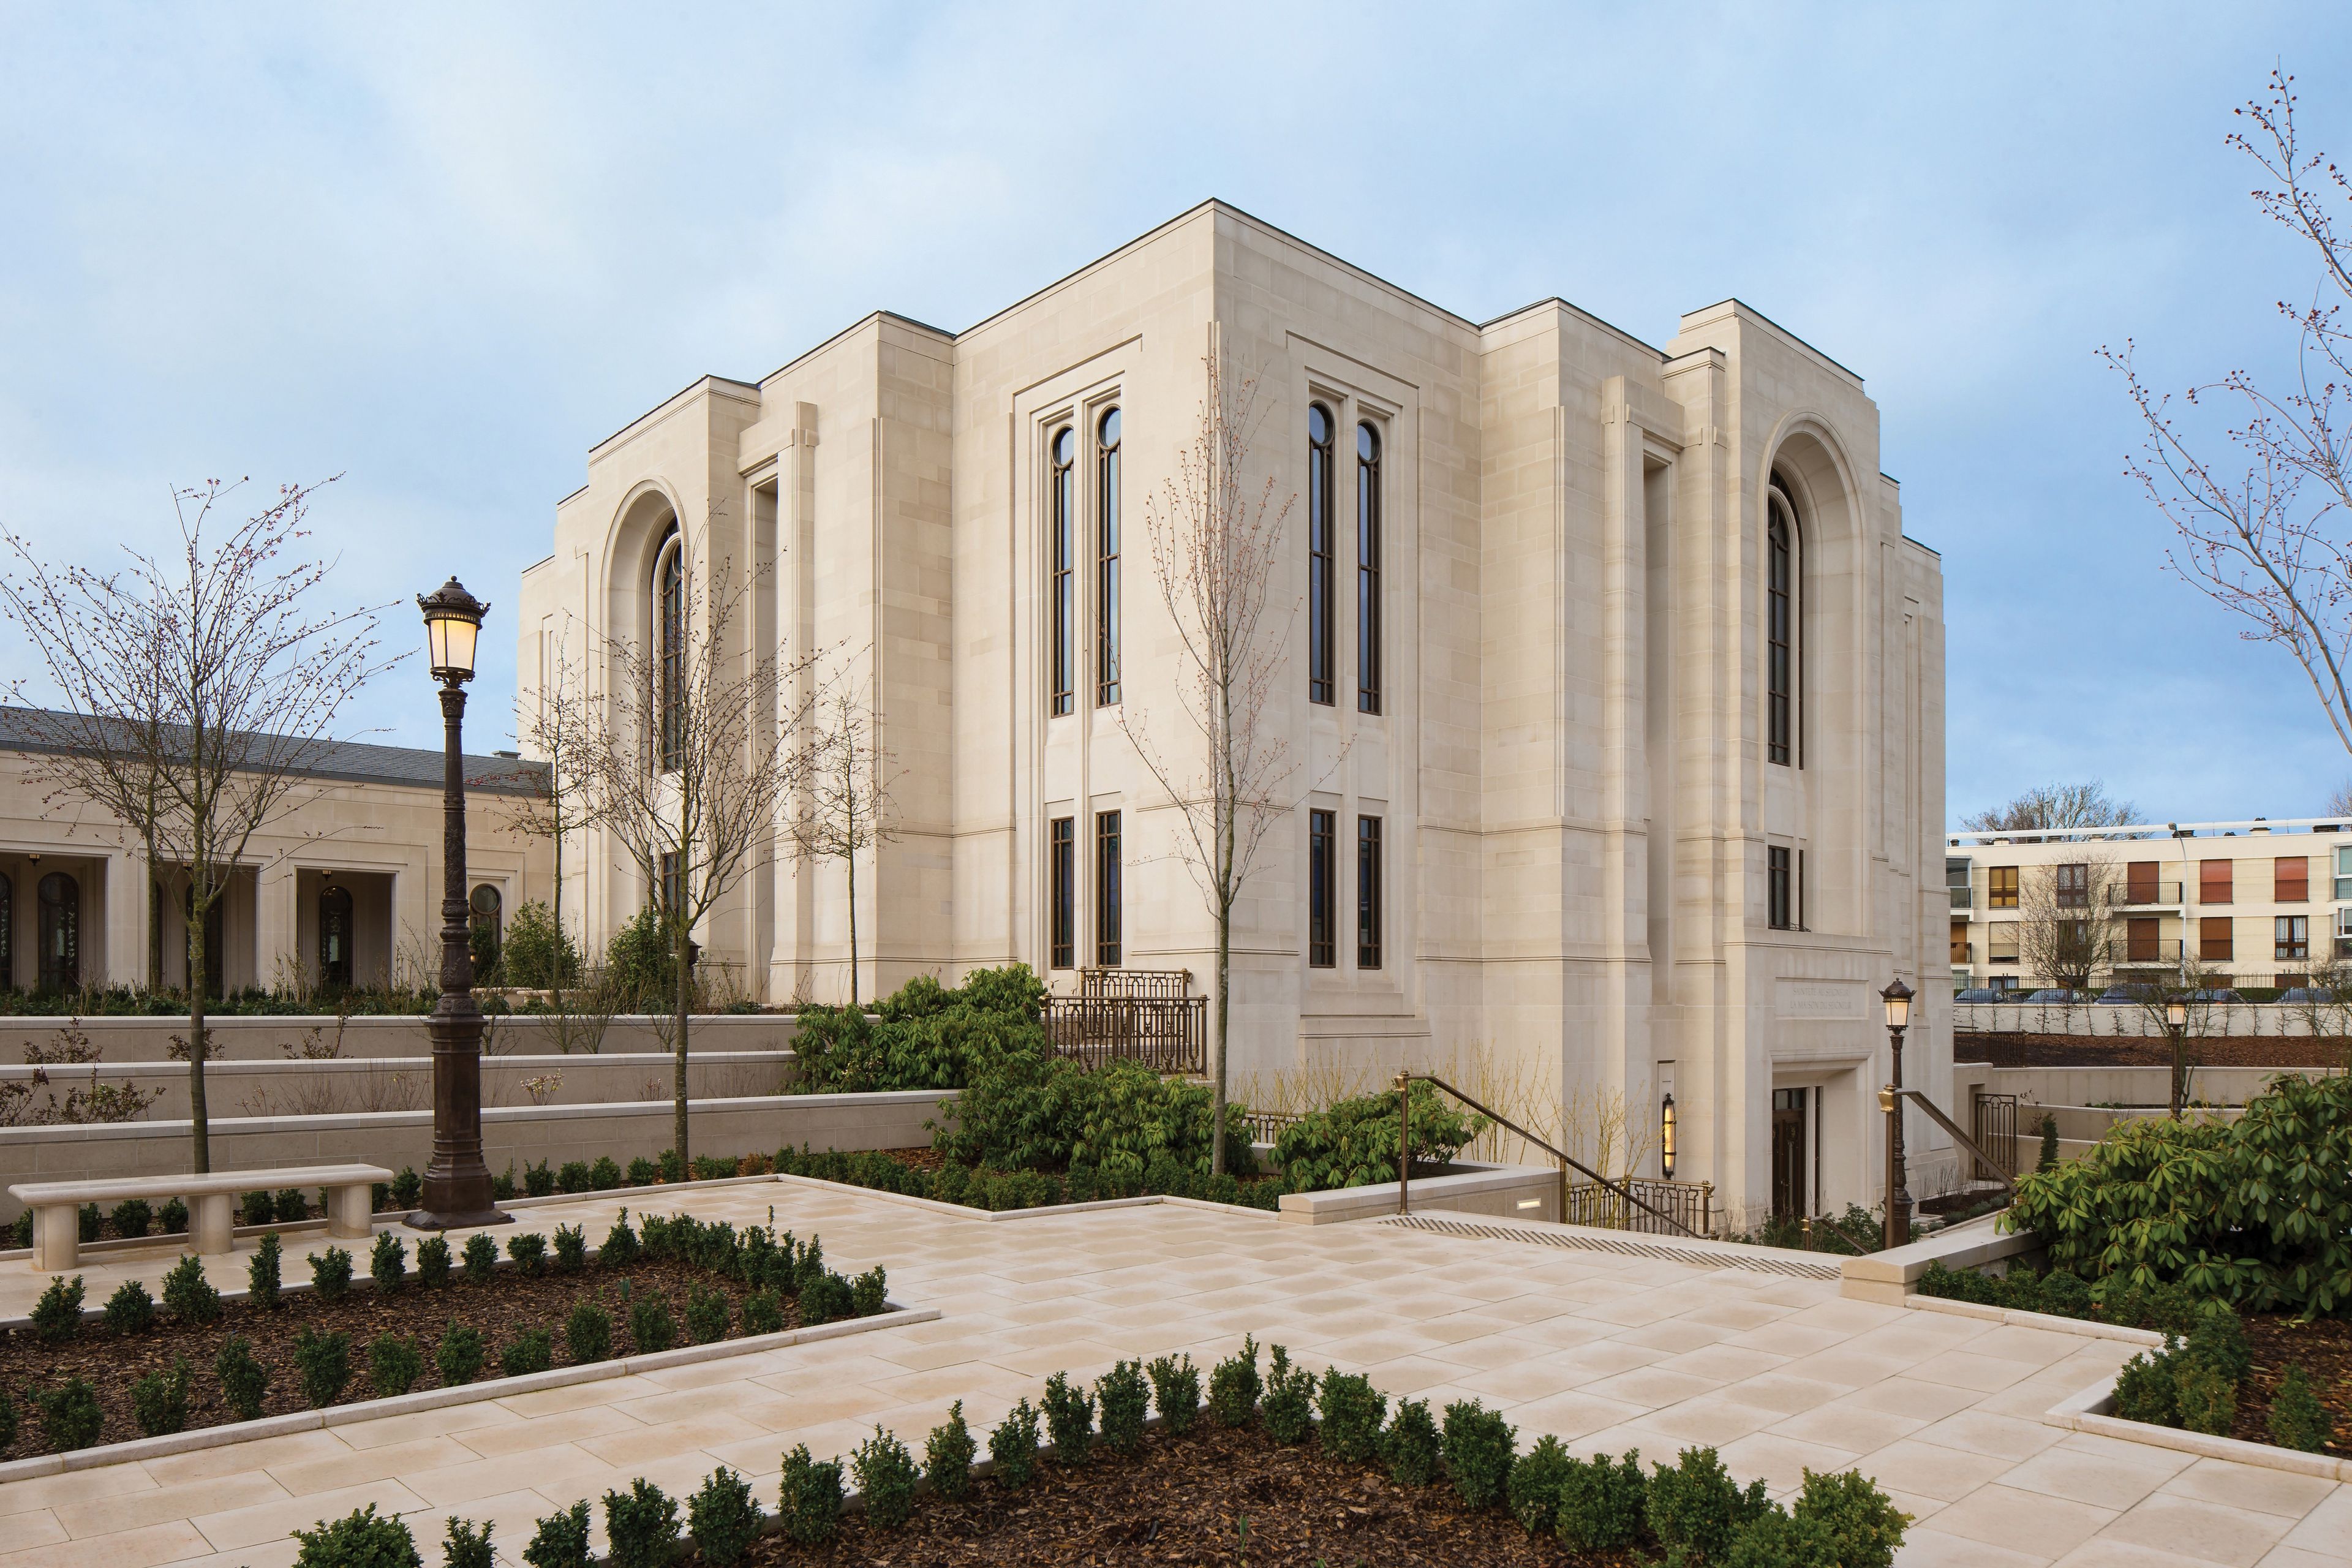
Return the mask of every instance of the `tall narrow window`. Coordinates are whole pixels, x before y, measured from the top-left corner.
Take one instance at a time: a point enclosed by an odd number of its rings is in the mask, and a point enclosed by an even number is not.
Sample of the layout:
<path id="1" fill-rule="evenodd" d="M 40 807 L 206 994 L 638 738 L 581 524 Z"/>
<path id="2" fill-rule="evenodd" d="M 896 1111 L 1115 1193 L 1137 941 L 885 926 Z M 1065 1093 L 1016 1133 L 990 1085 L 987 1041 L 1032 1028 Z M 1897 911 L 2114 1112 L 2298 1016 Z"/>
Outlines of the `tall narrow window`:
<path id="1" fill-rule="evenodd" d="M 1381 711 L 1381 447 L 1378 431 L 1368 422 L 1358 426 L 1358 558 L 1359 711 L 1376 714 Z"/>
<path id="2" fill-rule="evenodd" d="M 497 886 L 486 883 L 476 886 L 469 899 L 469 937 L 471 951 L 478 973 L 486 979 L 497 969 L 501 951 L 502 934 L 502 894 Z"/>
<path id="3" fill-rule="evenodd" d="M 2076 908 L 2087 907 L 2090 901 L 2090 868 L 2088 863 L 2062 863 L 2055 867 L 2053 872 L 2053 887 L 2056 904 L 2061 907 Z"/>
<path id="4" fill-rule="evenodd" d="M 1768 924 L 1772 930 L 1792 930 L 1791 852 L 1787 847 L 1768 847 Z"/>
<path id="5" fill-rule="evenodd" d="M 1795 618 L 1795 562 L 1796 538 L 1793 506 L 1776 478 L 1769 490 L 1768 540 L 1768 757 L 1772 763 L 1791 764 L 1795 745 L 1796 719 L 1794 700 L 1796 676 Z"/>
<path id="6" fill-rule="evenodd" d="M 1076 672 L 1074 582 L 1075 542 L 1075 433 L 1066 426 L 1052 437 L 1049 502 L 1052 562 L 1052 677 L 1051 712 L 1058 717 L 1074 711 Z"/>
<path id="7" fill-rule="evenodd" d="M 682 697 L 685 679 L 685 581 L 681 540 L 674 525 L 656 558 L 654 617 L 656 654 L 655 662 L 656 743 L 660 771 L 673 771 L 680 764 L 683 744 Z"/>
<path id="8" fill-rule="evenodd" d="M 320 891 L 318 908 L 320 982 L 324 986 L 346 989 L 352 984 L 352 931 L 354 906 L 349 890 L 339 886 L 329 886 Z"/>
<path id="9" fill-rule="evenodd" d="M 1076 873 L 1074 832 L 1075 819 L 1069 816 L 1052 819 L 1050 834 L 1050 967 L 1057 969 L 1069 969 L 1075 965 Z"/>
<path id="10" fill-rule="evenodd" d="M 658 890 L 659 907 L 665 917 L 671 916 L 683 910 L 686 893 L 679 854 L 675 851 L 662 853 L 659 859 L 660 883 Z"/>
<path id="11" fill-rule="evenodd" d="M 1308 516 L 1309 570 L 1308 577 L 1310 701 L 1328 706 L 1335 702 L 1335 649 L 1333 623 L 1334 552 L 1332 511 L 1335 427 L 1328 413 L 1319 403 L 1309 409 Z"/>
<path id="12" fill-rule="evenodd" d="M 1119 639 L 1119 476 L 1120 414 L 1115 407 L 1103 414 L 1097 425 L 1097 552 L 1095 616 L 1097 636 L 1096 700 L 1098 706 L 1117 705 L 1120 700 Z"/>
<path id="13" fill-rule="evenodd" d="M 2303 961 L 2308 958 L 2308 917 L 2302 915 L 2274 917 L 2274 959 L 2281 961 Z"/>
<path id="14" fill-rule="evenodd" d="M 1359 917 L 1357 967 L 1375 971 L 1382 967 L 1383 910 L 1381 818 L 1374 816 L 1360 816 L 1357 866 Z"/>
<path id="15" fill-rule="evenodd" d="M 1336 965 L 1336 813 L 1324 810 L 1309 810 L 1309 963 L 1311 967 L 1328 968 Z"/>
<path id="16" fill-rule="evenodd" d="M 16 985 L 14 963 L 13 931 L 14 900 L 13 879 L 5 874 L 0 874 L 0 990 L 13 989 Z"/>
<path id="17" fill-rule="evenodd" d="M 65 873 L 54 872 L 43 876 L 37 886 L 37 984 L 40 990 L 54 992 L 74 991 L 80 986 L 80 970 L 79 947 L 80 904 L 79 883 Z"/>
<path id="18" fill-rule="evenodd" d="M 1988 871 L 1988 907 L 1994 909 L 2016 909 L 2020 907 L 2019 867 L 1990 867 Z"/>
<path id="19" fill-rule="evenodd" d="M 1113 968 L 1122 963 L 1120 813 L 1117 810 L 1096 813 L 1096 965 Z"/>

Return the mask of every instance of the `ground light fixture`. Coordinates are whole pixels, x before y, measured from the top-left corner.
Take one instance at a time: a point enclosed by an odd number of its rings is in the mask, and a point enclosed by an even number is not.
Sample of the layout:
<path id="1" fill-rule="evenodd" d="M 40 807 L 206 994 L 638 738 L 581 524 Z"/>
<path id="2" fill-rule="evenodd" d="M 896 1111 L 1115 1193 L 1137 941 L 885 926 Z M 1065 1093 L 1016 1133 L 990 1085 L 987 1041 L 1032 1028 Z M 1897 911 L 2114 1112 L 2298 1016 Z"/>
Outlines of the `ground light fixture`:
<path id="1" fill-rule="evenodd" d="M 1663 1178 L 1671 1182 L 1674 1176 L 1676 1151 L 1676 1107 L 1672 1092 L 1668 1092 L 1663 1098 L 1660 1114 L 1660 1165 Z"/>
<path id="2" fill-rule="evenodd" d="M 405 1223 L 417 1229 L 443 1230 L 504 1223 L 512 1217 L 497 1210 L 482 1147 L 480 1062 L 483 1020 L 472 995 L 474 978 L 470 940 L 462 738 L 466 683 L 473 675 L 479 628 L 489 606 L 473 597 L 453 575 L 441 588 L 418 599 L 427 633 L 429 668 L 439 691 L 445 723 L 445 816 L 441 995 L 426 1025 L 433 1061 L 433 1148 L 421 1187 L 421 1207 Z"/>
<path id="3" fill-rule="evenodd" d="M 1912 1205 L 1906 1186 L 1902 1107 L 1902 1049 L 1915 994 L 1897 974 L 1881 994 L 1891 1045 L 1891 1078 L 1880 1099 L 1888 1119 L 1886 1192 L 1884 1245 L 1890 1249 L 1908 1241 Z"/>

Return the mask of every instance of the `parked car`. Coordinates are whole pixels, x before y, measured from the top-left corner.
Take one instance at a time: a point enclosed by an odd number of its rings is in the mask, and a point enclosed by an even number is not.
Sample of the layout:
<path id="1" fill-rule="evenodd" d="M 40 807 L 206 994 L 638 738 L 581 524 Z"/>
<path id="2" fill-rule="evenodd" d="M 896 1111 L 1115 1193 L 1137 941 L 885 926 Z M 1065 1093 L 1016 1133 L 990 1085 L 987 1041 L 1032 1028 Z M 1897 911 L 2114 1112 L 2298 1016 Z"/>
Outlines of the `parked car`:
<path id="1" fill-rule="evenodd" d="M 2126 984 L 2111 986 L 2096 997 L 2096 1005 L 2147 1005 L 2158 998 L 2158 987 L 2144 984 Z"/>
<path id="2" fill-rule="evenodd" d="M 2284 991 L 2277 1000 L 2282 1005 L 2321 1005 L 2333 1004 L 2336 999 L 2330 989 L 2320 987 L 2294 987 Z"/>
<path id="3" fill-rule="evenodd" d="M 2040 988 L 2023 996 L 2021 1001 L 2032 1004 L 2069 1005 L 2079 1002 L 2087 1002 L 2093 1000 L 2093 994 L 2087 991 L 2079 991 L 2063 988 Z"/>
<path id="4" fill-rule="evenodd" d="M 2016 994 L 2012 991 L 1991 988 L 1978 987 L 1962 990 L 1956 994 L 1954 1000 L 1958 1003 L 1995 1003 L 2014 1000 Z"/>
<path id="5" fill-rule="evenodd" d="M 2233 1004 L 2244 1001 L 2239 992 L 2234 989 L 2223 988 L 2220 989 L 2201 989 L 2189 993 L 2185 1000 L 2194 1004 Z"/>

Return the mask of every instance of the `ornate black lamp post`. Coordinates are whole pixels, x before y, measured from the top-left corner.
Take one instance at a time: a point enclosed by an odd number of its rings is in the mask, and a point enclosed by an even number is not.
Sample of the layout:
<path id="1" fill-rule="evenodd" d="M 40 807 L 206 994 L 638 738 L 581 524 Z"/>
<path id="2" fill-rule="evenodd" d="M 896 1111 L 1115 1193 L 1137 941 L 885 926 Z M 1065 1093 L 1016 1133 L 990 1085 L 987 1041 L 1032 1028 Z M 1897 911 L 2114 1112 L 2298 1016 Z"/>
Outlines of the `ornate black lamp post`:
<path id="1" fill-rule="evenodd" d="M 1908 1243 L 1913 1203 L 1907 1192 L 1902 1110 L 1902 1048 L 1914 992 L 1898 976 L 1881 993 L 1892 1047 L 1892 1075 L 1890 1084 L 1880 1098 L 1888 1116 L 1887 1173 L 1884 1244 L 1888 1249 Z"/>
<path id="2" fill-rule="evenodd" d="M 2172 1066 L 2170 1097 L 2170 1117 L 2176 1121 L 2181 1119 L 2186 1091 L 2185 1034 L 2189 1012 L 2187 996 L 2176 990 L 2166 1000 L 2165 1021 L 2172 1055 Z"/>
<path id="3" fill-rule="evenodd" d="M 506 1223 L 511 1217 L 494 1207 L 491 1178 L 482 1154 L 480 1061 L 483 1018 L 471 994 L 474 979 L 468 916 L 465 803 L 461 738 L 466 684 L 474 673 L 477 640 L 488 605 L 475 599 L 453 576 L 439 590 L 417 600 L 426 626 L 431 674 L 441 685 L 440 700 L 445 720 L 445 802 L 442 994 L 426 1027 L 432 1045 L 434 1093 L 433 1150 L 422 1184 L 422 1207 L 405 1222 L 414 1228 L 439 1230 Z"/>

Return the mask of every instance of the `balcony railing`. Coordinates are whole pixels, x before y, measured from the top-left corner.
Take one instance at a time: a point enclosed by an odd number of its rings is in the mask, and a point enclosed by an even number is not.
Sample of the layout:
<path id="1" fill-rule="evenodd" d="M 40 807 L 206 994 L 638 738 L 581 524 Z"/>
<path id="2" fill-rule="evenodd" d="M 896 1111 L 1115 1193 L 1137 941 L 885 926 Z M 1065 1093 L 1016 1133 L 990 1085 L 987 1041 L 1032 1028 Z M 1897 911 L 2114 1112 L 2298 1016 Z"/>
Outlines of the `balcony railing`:
<path id="1" fill-rule="evenodd" d="M 2121 895 L 2118 908 L 2174 907 L 2182 904 L 2182 884 L 2177 881 L 2127 883 Z"/>
<path id="2" fill-rule="evenodd" d="M 2153 941 L 2135 941 L 2126 942 L 2123 955 L 2116 961 L 2116 967 L 2147 967 L 2178 965 L 2181 957 L 2181 942 L 2178 939 L 2160 939 Z"/>
<path id="3" fill-rule="evenodd" d="M 1968 910 L 1973 909 L 1975 895 L 1973 888 L 1962 886 L 1949 886 L 1948 889 L 1951 909 L 1955 910 Z"/>

